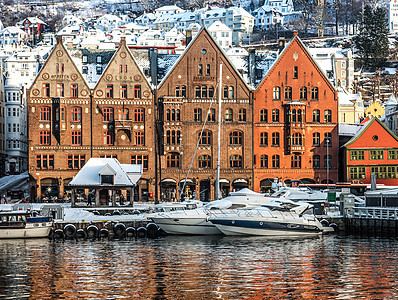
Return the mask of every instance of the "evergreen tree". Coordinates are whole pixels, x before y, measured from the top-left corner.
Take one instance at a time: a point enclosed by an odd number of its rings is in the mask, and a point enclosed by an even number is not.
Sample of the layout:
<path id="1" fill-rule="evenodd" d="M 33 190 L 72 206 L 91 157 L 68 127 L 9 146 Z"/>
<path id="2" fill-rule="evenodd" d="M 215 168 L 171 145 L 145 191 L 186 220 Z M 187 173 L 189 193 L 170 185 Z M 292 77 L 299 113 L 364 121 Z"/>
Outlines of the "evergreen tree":
<path id="1" fill-rule="evenodd" d="M 359 34 L 355 37 L 354 41 L 359 53 L 364 67 L 371 70 L 375 70 L 384 66 L 389 52 L 388 39 L 388 24 L 385 9 L 378 7 L 373 10 L 369 5 L 366 5 L 363 12 L 362 19 L 360 22 Z"/>

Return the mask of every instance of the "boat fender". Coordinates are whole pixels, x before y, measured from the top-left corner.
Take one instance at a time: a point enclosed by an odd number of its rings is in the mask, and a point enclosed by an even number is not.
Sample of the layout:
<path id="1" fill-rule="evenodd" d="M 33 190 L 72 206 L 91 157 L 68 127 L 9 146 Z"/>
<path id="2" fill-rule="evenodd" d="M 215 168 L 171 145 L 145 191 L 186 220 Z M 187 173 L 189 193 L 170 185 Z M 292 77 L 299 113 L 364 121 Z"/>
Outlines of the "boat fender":
<path id="1" fill-rule="evenodd" d="M 82 239 L 86 240 L 87 236 L 86 231 L 85 233 L 84 229 L 78 229 L 76 232 L 76 239 L 82 238 Z"/>
<path id="2" fill-rule="evenodd" d="M 76 227 L 72 224 L 67 224 L 64 228 L 64 232 L 66 240 L 67 239 L 71 239 L 75 238 L 76 232 L 77 231 Z"/>
<path id="3" fill-rule="evenodd" d="M 54 239 L 63 239 L 65 238 L 64 233 L 65 232 L 61 229 L 56 229 L 54 232 Z"/>
<path id="4" fill-rule="evenodd" d="M 339 232 L 339 229 L 337 224 L 335 223 L 331 223 L 329 226 L 333 228 L 335 233 Z"/>
<path id="5" fill-rule="evenodd" d="M 95 215 L 100 215 L 99 211 L 93 211 L 91 212 Z"/>
<path id="6" fill-rule="evenodd" d="M 131 238 L 135 238 L 136 236 L 136 229 L 133 227 L 128 227 L 126 230 L 125 235 L 126 237 Z"/>
<path id="7" fill-rule="evenodd" d="M 131 213 L 134 215 L 139 215 L 140 213 L 140 211 L 139 210 L 135 210 Z"/>
<path id="8" fill-rule="evenodd" d="M 147 229 L 144 227 L 139 227 L 136 232 L 137 237 L 139 238 L 143 238 L 147 237 Z"/>
<path id="9" fill-rule="evenodd" d="M 321 223 L 323 227 L 329 227 L 329 221 L 325 219 L 323 219 L 319 222 Z"/>
<path id="10" fill-rule="evenodd" d="M 112 214 L 113 215 L 121 215 L 120 211 L 118 210 L 114 210 Z"/>
<path id="11" fill-rule="evenodd" d="M 87 227 L 86 231 L 88 238 L 93 239 L 97 238 L 98 236 L 99 231 L 97 227 L 98 226 L 92 225 L 91 225 Z"/>
<path id="12" fill-rule="evenodd" d="M 99 237 L 101 238 L 105 238 L 109 237 L 109 233 L 108 229 L 104 228 L 100 229 L 99 233 Z"/>
<path id="13" fill-rule="evenodd" d="M 154 223 L 149 223 L 146 225 L 147 233 L 147 237 L 150 238 L 157 238 L 158 230 L 158 225 Z"/>
<path id="14" fill-rule="evenodd" d="M 121 223 L 116 223 L 113 228 L 113 233 L 114 231 L 115 236 L 120 237 L 118 238 L 124 237 L 126 229 L 126 228 L 125 224 Z"/>

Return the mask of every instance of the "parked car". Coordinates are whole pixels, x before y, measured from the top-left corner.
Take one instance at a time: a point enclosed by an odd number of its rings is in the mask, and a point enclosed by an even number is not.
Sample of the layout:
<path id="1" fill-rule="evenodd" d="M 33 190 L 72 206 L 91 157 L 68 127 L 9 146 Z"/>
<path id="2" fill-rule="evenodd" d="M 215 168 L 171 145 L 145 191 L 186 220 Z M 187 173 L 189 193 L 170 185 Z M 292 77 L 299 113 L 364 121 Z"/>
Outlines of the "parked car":
<path id="1" fill-rule="evenodd" d="M 7 198 L 11 199 L 15 199 L 19 200 L 24 198 L 24 192 L 21 190 L 8 190 L 7 193 Z"/>

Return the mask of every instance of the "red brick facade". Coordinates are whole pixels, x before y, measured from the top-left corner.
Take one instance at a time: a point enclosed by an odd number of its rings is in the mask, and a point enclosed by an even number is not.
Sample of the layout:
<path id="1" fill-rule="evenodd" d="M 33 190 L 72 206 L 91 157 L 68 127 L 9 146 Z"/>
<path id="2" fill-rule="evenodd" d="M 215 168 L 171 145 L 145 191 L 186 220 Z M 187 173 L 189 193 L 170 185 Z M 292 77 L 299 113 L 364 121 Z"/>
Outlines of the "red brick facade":
<path id="1" fill-rule="evenodd" d="M 296 34 L 281 54 L 262 82 L 254 92 L 253 101 L 253 107 L 254 173 L 254 191 L 266 190 L 274 178 L 285 181 L 301 179 L 305 182 L 319 183 L 326 182 L 327 178 L 332 182 L 337 181 L 338 140 L 337 124 L 338 120 L 338 110 L 337 93 L 331 84 L 313 60 L 301 41 Z M 328 174 L 326 167 L 328 154 L 331 159 L 331 167 Z M 331 138 L 331 147 L 326 147 L 326 140 L 329 134 Z"/>
<path id="2" fill-rule="evenodd" d="M 345 153 L 346 177 L 346 182 L 359 182 L 369 184 L 371 183 L 371 174 L 376 173 L 376 180 L 378 184 L 393 185 L 398 186 L 398 138 L 376 117 L 371 119 L 357 135 L 344 145 Z"/>

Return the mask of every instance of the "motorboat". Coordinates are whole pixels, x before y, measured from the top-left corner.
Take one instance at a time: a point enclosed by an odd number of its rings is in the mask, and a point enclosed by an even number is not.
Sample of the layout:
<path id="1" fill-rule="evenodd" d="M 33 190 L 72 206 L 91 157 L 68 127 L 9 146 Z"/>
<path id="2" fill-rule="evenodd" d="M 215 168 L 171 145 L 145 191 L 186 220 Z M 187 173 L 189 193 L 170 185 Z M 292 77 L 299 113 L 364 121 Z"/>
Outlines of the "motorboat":
<path id="1" fill-rule="evenodd" d="M 321 234 L 325 231 L 322 225 L 315 216 L 312 204 L 304 202 L 302 203 L 279 199 L 258 207 L 251 209 L 238 210 L 234 212 L 221 213 L 209 217 L 209 221 L 215 225 L 222 233 L 229 236 L 234 235 L 249 236 L 253 235 L 260 236 L 290 236 L 313 235 Z"/>
<path id="2" fill-rule="evenodd" d="M 222 234 L 222 232 L 212 223 L 208 220 L 210 216 L 223 212 L 232 210 L 247 209 L 257 207 L 268 203 L 273 200 L 278 199 L 286 195 L 279 196 L 278 198 L 254 192 L 249 189 L 245 188 L 235 192 L 231 192 L 230 195 L 222 199 L 210 202 L 196 209 L 188 210 L 180 210 L 164 212 L 160 212 L 152 215 L 151 218 L 159 227 L 169 234 L 192 235 L 213 235 Z"/>
<path id="3" fill-rule="evenodd" d="M 186 199 L 186 200 L 179 202 L 166 202 L 154 205 L 153 209 L 151 210 L 154 212 L 167 212 L 181 210 L 188 210 L 195 209 L 199 207 L 203 206 L 204 203 L 202 201 L 193 199 Z"/>
<path id="4" fill-rule="evenodd" d="M 0 212 L 0 239 L 23 238 L 39 238 L 48 237 L 52 227 L 52 219 L 49 217 L 37 216 L 33 216 L 30 211 L 6 211 Z"/>

